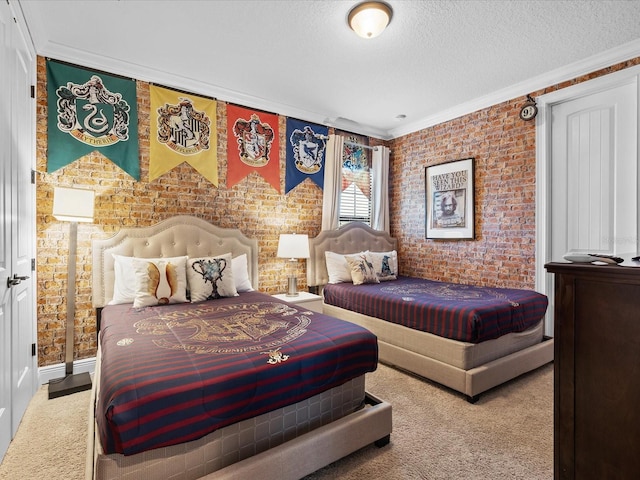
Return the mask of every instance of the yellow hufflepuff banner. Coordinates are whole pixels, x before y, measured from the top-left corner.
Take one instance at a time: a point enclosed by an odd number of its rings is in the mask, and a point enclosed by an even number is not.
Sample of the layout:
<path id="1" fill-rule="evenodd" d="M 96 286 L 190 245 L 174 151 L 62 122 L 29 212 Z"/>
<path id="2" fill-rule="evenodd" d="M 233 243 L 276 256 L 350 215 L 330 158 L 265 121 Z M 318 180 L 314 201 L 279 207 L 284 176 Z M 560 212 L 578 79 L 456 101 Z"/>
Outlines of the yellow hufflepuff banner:
<path id="1" fill-rule="evenodd" d="M 216 120 L 216 100 L 152 85 L 150 89 L 151 114 L 150 119 L 150 152 L 149 181 L 152 181 L 184 162 L 188 163 L 214 185 L 218 187 L 218 176 Z"/>

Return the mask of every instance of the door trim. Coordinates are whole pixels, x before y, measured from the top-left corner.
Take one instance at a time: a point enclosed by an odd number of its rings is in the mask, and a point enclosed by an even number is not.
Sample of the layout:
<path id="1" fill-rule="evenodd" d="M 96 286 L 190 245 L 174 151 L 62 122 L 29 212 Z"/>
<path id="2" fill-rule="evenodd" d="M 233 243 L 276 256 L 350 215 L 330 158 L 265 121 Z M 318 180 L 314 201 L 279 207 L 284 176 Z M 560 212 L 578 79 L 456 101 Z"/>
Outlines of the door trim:
<path id="1" fill-rule="evenodd" d="M 551 298 L 553 291 L 552 275 L 547 273 L 544 266 L 550 260 L 551 225 L 550 184 L 552 107 L 560 103 L 600 92 L 627 83 L 635 77 L 640 77 L 640 65 L 631 67 L 546 94 L 536 98 L 538 113 L 536 120 L 536 220 L 535 289 Z M 553 321 L 545 323 L 545 335 L 553 336 Z"/>

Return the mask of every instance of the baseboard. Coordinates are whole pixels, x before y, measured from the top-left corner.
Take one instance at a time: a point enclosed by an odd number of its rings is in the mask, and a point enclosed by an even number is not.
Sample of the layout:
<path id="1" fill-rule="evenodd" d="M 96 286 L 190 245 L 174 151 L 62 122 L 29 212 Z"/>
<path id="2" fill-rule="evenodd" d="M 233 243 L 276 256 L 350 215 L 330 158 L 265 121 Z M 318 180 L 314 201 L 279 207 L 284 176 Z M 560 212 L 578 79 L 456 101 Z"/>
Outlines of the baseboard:
<path id="1" fill-rule="evenodd" d="M 57 379 L 65 376 L 65 363 L 53 365 L 38 368 L 38 381 L 40 385 L 48 384 L 50 380 Z M 74 361 L 73 373 L 89 373 L 94 375 L 96 358 L 94 357 Z"/>

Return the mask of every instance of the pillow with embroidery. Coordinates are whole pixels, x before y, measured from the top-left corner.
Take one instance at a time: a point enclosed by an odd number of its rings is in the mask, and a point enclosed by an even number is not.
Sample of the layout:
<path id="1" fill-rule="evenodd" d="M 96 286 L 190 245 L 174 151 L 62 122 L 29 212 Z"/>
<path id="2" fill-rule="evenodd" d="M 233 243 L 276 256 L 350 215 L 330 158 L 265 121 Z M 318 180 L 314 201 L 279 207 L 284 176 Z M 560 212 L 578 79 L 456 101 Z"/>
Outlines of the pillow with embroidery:
<path id="1" fill-rule="evenodd" d="M 353 283 L 355 285 L 359 285 L 367 283 L 379 283 L 379 281 L 373 266 L 372 260 L 368 253 L 364 252 L 356 255 L 346 255 L 345 258 L 349 266 Z"/>
<path id="2" fill-rule="evenodd" d="M 367 251 L 372 261 L 374 270 L 380 282 L 382 281 L 396 280 L 398 275 L 397 258 L 397 254 L 396 250 L 385 252 L 375 252 Z"/>
<path id="3" fill-rule="evenodd" d="M 232 255 L 230 253 L 214 257 L 207 257 L 191 258 L 187 260 L 187 276 L 192 302 L 197 302 L 225 297 L 230 297 L 238 295 L 234 280 Z"/>
<path id="4" fill-rule="evenodd" d="M 148 306 L 188 302 L 186 294 L 186 275 L 185 268 L 187 256 L 179 257 L 151 259 L 134 258 L 131 262 L 135 279 L 135 296 L 132 307 L 137 308 Z"/>

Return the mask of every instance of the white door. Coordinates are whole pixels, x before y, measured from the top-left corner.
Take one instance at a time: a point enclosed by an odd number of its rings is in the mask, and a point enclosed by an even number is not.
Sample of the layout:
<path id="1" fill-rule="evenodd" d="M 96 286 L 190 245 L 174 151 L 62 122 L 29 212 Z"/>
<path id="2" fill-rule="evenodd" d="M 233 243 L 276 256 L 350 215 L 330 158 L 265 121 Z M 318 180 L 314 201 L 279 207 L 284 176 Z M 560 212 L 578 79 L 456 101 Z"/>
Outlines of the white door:
<path id="1" fill-rule="evenodd" d="M 36 60 L 27 47 L 23 38 L 15 28 L 15 48 L 12 96 L 12 123 L 13 139 L 11 157 L 13 170 L 12 213 L 14 220 L 11 233 L 12 275 L 25 279 L 11 287 L 12 307 L 12 354 L 13 428 L 15 432 L 30 401 L 35 392 L 37 373 L 37 356 L 33 346 L 36 342 L 35 287 L 35 273 L 32 269 L 35 256 L 35 186 L 32 182 L 32 171 L 35 171 L 35 96 L 30 89 L 36 84 L 34 76 Z"/>
<path id="2" fill-rule="evenodd" d="M 4 455 L 8 445 L 16 431 L 28 404 L 34 393 L 37 385 L 37 358 L 33 353 L 35 342 L 35 323 L 34 281 L 32 269 L 32 260 L 35 256 L 34 227 L 34 186 L 31 182 L 31 172 L 35 165 L 35 102 L 31 94 L 31 85 L 35 85 L 35 58 L 14 18 L 13 12 L 5 1 L 0 6 L 0 107 L 0 172 L 2 176 L 0 185 L 0 460 Z"/>
<path id="3" fill-rule="evenodd" d="M 11 380 L 11 302 L 9 290 L 7 286 L 7 278 L 10 274 L 12 268 L 10 251 L 11 215 L 11 177 L 10 150 L 8 142 L 0 142 L 0 173 L 2 177 L 0 184 L 0 330 L 0 459 L 3 456 L 12 437 Z M 9 8 L 3 2 L 0 6 L 0 64 L 2 68 L 0 74 L 0 131 L 3 138 L 10 138 L 11 109 L 6 107 L 10 104 L 9 82 L 10 78 L 5 67 L 9 65 L 9 50 L 11 31 Z"/>
<path id="4" fill-rule="evenodd" d="M 589 253 L 622 254 L 636 251 L 637 241 L 638 201 L 637 126 L 637 78 L 632 78 L 625 84 L 603 91 L 552 106 L 551 218 L 551 261 L 562 261 L 565 253 Z"/>
<path id="5" fill-rule="evenodd" d="M 639 194 L 640 188 L 638 148 L 638 95 L 640 67 L 634 67 L 542 96 L 538 100 L 540 114 L 537 120 L 537 243 L 536 288 L 550 298 L 545 334 L 553 336 L 553 276 L 545 271 L 544 264 L 550 261 L 562 261 L 566 253 L 600 253 L 620 255 L 637 252 L 640 247 L 638 235 L 640 218 Z"/>

